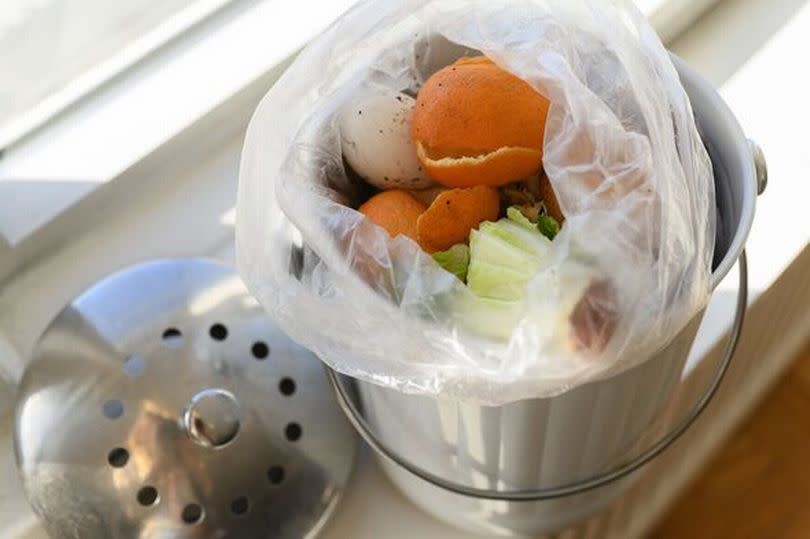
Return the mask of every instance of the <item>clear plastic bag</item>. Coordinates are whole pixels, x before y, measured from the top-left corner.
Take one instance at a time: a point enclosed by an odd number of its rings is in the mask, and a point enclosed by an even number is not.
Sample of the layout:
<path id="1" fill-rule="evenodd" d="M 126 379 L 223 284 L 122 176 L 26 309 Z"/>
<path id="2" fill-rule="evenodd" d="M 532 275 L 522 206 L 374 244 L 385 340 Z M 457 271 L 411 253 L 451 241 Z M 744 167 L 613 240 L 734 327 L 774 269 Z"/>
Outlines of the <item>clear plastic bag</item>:
<path id="1" fill-rule="evenodd" d="M 237 254 L 241 276 L 272 317 L 292 337 L 342 373 L 410 393 L 438 395 L 496 405 L 526 398 L 552 396 L 639 364 L 669 342 L 708 300 L 714 239 L 714 192 L 711 164 L 696 128 L 691 107 L 668 55 L 656 34 L 629 0 L 369 0 L 354 7 L 305 50 L 261 102 L 248 129 L 241 165 L 237 220 Z M 472 325 L 464 306 L 473 294 L 407 237 L 392 238 L 352 208 L 363 188 L 345 170 L 337 119 L 342 106 L 359 96 L 406 90 L 415 91 L 434 72 L 464 55 L 481 53 L 524 80 L 551 101 L 544 141 L 544 166 L 567 220 L 553 244 L 551 262 L 528 283 L 525 302 L 508 312 L 481 310 Z M 599 347 L 571 345 L 576 332 L 603 337 Z M 508 322 L 509 334 L 495 337 L 476 330 Z"/>

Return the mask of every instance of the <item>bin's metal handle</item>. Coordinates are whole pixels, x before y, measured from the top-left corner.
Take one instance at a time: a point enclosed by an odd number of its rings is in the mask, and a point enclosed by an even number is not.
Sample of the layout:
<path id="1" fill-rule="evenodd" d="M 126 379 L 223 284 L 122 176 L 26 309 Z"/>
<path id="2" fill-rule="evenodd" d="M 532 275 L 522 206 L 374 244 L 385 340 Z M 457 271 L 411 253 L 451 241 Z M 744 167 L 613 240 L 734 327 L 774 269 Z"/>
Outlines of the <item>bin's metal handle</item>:
<path id="1" fill-rule="evenodd" d="M 339 405 L 357 432 L 376 453 L 421 479 L 435 486 L 460 495 L 482 499 L 504 501 L 537 501 L 567 496 L 598 488 L 628 475 L 637 470 L 663 452 L 684 433 L 705 409 L 718 389 L 727 370 L 738 344 L 744 320 L 747 303 L 748 289 L 747 262 L 746 254 L 744 249 L 738 258 L 739 284 L 734 322 L 729 334 L 723 357 L 708 388 L 696 405 L 677 426 L 635 459 L 612 470 L 588 479 L 561 486 L 537 489 L 505 491 L 475 488 L 449 481 L 416 465 L 397 454 L 374 434 L 350 397 L 344 384 L 333 369 L 326 367 L 328 377 L 336 395 Z"/>

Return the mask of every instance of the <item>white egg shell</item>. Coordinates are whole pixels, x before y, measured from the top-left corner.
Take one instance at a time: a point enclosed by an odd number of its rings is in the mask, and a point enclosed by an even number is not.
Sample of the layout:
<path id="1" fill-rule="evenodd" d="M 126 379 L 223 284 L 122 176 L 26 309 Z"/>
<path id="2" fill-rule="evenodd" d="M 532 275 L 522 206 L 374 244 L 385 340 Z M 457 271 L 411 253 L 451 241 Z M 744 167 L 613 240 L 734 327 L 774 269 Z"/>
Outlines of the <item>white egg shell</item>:
<path id="1" fill-rule="evenodd" d="M 343 154 L 350 166 L 367 182 L 381 189 L 401 188 L 406 189 L 422 189 L 432 186 L 433 182 L 427 175 L 417 157 L 416 150 L 411 138 L 411 120 L 416 100 L 407 95 L 396 93 L 395 94 L 377 95 L 352 102 L 342 109 L 339 118 Z"/>

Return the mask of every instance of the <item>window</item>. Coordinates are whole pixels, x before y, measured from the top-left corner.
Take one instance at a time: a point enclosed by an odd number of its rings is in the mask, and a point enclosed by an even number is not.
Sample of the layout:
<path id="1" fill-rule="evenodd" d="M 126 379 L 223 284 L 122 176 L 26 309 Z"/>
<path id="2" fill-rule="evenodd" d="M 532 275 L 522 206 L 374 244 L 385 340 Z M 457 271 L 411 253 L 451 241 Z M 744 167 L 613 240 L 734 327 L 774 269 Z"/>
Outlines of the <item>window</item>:
<path id="1" fill-rule="evenodd" d="M 647 15 L 665 42 L 675 37 L 690 25 L 704 12 L 720 0 L 634 0 L 640 9 Z"/>
<path id="2" fill-rule="evenodd" d="M 17 124 L 14 132 L 6 130 L 6 145 L 0 140 L 0 282 L 4 264 L 18 265 L 39 251 L 55 244 L 69 223 L 91 228 L 90 214 L 75 208 L 107 185 L 104 197 L 117 198 L 117 193 L 139 188 L 138 175 L 158 161 L 164 164 L 148 176 L 166 172 L 168 165 L 178 162 L 175 145 L 192 148 L 232 142 L 243 130 L 253 108 L 294 54 L 348 8 L 355 0 L 123 0 L 47 0 L 48 6 L 133 3 L 158 6 L 166 17 L 161 21 L 152 15 L 152 26 L 141 24 L 141 36 L 121 44 L 120 53 L 101 55 L 97 65 L 82 64 L 74 79 L 96 78 L 79 91 L 51 84 L 54 95 L 63 97 L 43 114 L 32 115 L 32 109 L 13 107 L 18 117 L 34 119 L 25 125 Z M 14 96 L 27 96 L 24 83 L 16 82 Z M 13 0 L 17 6 L 43 0 Z M 216 116 L 216 129 L 204 128 Z M 112 28 L 98 32 L 113 35 L 118 32 Z M 10 78 L 0 73 L 1 87 Z M 164 10 L 169 3 L 176 7 L 174 12 Z M 57 230 L 51 225 L 64 216 Z M 84 46 L 91 47 L 93 40 L 88 38 Z M 10 20 L 0 8 L 2 20 Z"/>
<path id="3" fill-rule="evenodd" d="M 0 257 L 35 252 L 35 247 L 17 248 L 41 230 L 45 231 L 54 220 L 97 191 L 98 187 L 116 182 L 128 169 L 156 154 L 159 148 L 213 111 L 227 105 L 231 110 L 216 132 L 243 130 L 250 109 L 299 48 L 315 36 L 357 0 L 73 0 L 1 0 L 0 19 L 0 245 Z M 714 0 L 635 0 L 656 21 L 674 20 Z M 669 25 L 657 23 L 658 31 L 671 32 Z M 240 114 L 232 113 L 238 95 Z"/>
<path id="4" fill-rule="evenodd" d="M 195 23 L 231 0 L 4 0 L 0 16 L 0 72 L 3 82 L 0 86 L 0 149 L 31 129 L 42 123 L 70 104 Z"/>

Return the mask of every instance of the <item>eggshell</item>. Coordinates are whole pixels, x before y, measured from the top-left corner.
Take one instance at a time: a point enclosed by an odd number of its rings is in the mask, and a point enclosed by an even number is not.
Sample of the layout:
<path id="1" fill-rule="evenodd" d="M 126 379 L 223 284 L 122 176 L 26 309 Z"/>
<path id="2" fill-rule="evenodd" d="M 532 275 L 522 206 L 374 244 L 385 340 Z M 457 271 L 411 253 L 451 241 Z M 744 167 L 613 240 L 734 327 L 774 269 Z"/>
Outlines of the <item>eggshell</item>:
<path id="1" fill-rule="evenodd" d="M 423 189 L 434 185 L 419 162 L 411 136 L 411 120 L 415 100 L 407 95 L 398 93 L 392 94 L 376 95 L 352 102 L 343 108 L 338 119 L 344 156 L 351 167 L 367 182 L 381 189 Z"/>

